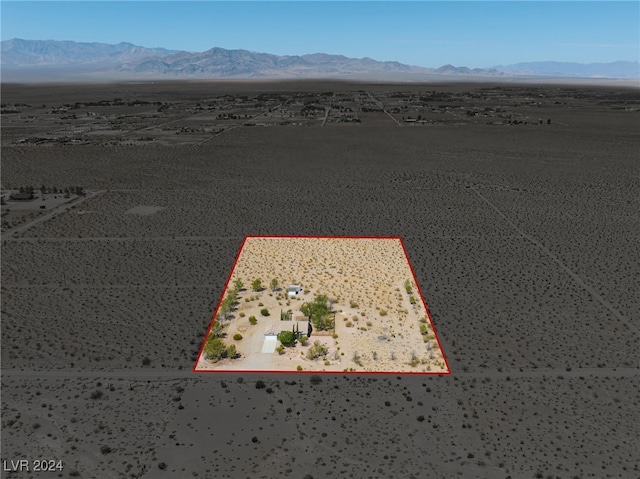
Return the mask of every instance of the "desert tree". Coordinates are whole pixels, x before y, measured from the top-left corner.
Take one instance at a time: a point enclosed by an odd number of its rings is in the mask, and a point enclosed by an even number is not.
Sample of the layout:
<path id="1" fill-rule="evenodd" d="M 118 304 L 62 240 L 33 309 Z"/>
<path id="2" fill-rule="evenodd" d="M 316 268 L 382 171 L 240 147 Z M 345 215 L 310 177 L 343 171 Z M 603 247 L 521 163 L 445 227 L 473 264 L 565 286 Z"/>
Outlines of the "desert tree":
<path id="1" fill-rule="evenodd" d="M 217 362 L 227 356 L 227 352 L 228 350 L 224 343 L 220 338 L 210 337 L 205 345 L 204 351 L 206 358 L 213 362 Z"/>
<path id="2" fill-rule="evenodd" d="M 243 287 L 244 285 L 241 279 L 237 279 L 233 282 L 233 286 L 235 290 L 239 292 Z"/>
<path id="3" fill-rule="evenodd" d="M 319 330 L 326 330 L 334 328 L 334 320 L 332 316 L 328 301 L 328 297 L 325 295 L 317 295 L 313 302 L 309 302 L 305 303 L 301 306 L 300 311 L 307 316 L 313 325 Z"/>
<path id="4" fill-rule="evenodd" d="M 273 278 L 270 283 L 270 287 L 273 292 L 275 292 L 278 288 L 278 280 L 275 278 Z"/>
<path id="5" fill-rule="evenodd" d="M 233 301 L 232 297 L 228 296 L 223 299 L 223 300 L 220 305 L 219 312 L 219 316 L 226 320 L 231 312 L 233 307 Z"/>
<path id="6" fill-rule="evenodd" d="M 262 290 L 262 281 L 259 279 L 255 279 L 252 283 L 252 287 L 253 291 L 258 292 Z"/>
<path id="7" fill-rule="evenodd" d="M 297 340 L 296 338 L 296 334 L 292 331 L 282 331 L 278 334 L 277 338 L 283 346 L 291 347 L 295 345 Z"/>
<path id="8" fill-rule="evenodd" d="M 214 321 L 214 324 L 212 325 L 211 334 L 210 332 L 211 337 L 218 338 L 222 337 L 224 326 L 218 321 Z"/>

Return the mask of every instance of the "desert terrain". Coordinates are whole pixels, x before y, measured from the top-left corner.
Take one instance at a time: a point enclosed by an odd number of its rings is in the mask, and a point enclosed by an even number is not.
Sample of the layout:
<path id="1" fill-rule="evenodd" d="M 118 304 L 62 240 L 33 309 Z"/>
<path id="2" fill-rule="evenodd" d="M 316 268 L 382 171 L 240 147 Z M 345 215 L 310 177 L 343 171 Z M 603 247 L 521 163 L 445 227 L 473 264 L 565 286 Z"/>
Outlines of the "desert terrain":
<path id="1" fill-rule="evenodd" d="M 232 307 L 220 308 L 215 320 L 222 326 L 227 345 L 233 344 L 239 357 L 207 358 L 206 350 L 199 356 L 196 371 L 234 370 L 241 371 L 310 371 L 447 373 L 446 361 L 440 349 L 429 315 L 418 290 L 400 238 L 310 238 L 250 237 L 245 240 L 225 291 L 225 297 L 235 290 L 238 298 Z M 331 327 L 318 327 L 308 336 L 308 319 L 304 312 L 304 305 L 313 302 L 318 295 L 325 295 L 330 306 L 327 320 Z M 294 328 L 300 332 L 298 341 L 289 347 L 274 336 Z M 234 288 L 237 281 L 246 287 Z M 294 291 L 289 295 L 288 288 L 295 286 Z"/>
<path id="2" fill-rule="evenodd" d="M 154 83 L 91 85 L 2 85 L 2 189 L 83 186 L 87 196 L 12 224 L 10 200 L 3 207 L 1 373 L 3 478 L 339 478 L 640 478 L 640 288 L 640 179 L 639 152 L 640 94 L 639 89 L 567 85 L 284 83 Z M 192 369 L 240 247 L 246 235 L 401 236 L 451 370 L 451 375 L 384 375 L 289 373 L 194 373 Z M 12 461 L 61 460 L 62 470 L 12 472 Z"/>

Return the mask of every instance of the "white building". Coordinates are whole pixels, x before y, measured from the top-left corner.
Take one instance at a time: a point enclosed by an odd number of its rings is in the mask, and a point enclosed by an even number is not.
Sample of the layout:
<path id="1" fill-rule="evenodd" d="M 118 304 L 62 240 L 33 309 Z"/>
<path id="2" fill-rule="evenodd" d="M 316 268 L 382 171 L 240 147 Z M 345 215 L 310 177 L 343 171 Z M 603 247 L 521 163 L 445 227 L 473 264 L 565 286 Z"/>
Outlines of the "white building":
<path id="1" fill-rule="evenodd" d="M 301 286 L 297 285 L 289 285 L 287 289 L 287 293 L 289 297 L 294 297 L 302 293 L 302 289 Z"/>

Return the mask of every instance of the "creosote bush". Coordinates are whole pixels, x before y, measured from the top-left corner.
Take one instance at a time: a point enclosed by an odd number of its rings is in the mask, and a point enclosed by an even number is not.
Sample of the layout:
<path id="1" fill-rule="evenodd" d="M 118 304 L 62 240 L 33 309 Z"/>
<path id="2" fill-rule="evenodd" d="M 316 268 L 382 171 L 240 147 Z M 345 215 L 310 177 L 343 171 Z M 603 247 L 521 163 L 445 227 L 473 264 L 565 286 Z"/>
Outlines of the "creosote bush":
<path id="1" fill-rule="evenodd" d="M 306 357 L 310 360 L 314 360 L 320 357 L 324 357 L 328 354 L 328 350 L 326 346 L 318 341 L 315 341 L 313 345 L 308 349 Z"/>

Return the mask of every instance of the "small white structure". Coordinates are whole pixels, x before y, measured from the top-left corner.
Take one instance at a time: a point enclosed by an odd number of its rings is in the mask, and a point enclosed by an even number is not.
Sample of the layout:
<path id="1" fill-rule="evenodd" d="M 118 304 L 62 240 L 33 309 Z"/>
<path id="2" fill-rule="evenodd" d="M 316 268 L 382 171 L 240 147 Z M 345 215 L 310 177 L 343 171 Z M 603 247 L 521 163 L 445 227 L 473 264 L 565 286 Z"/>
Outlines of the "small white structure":
<path id="1" fill-rule="evenodd" d="M 293 297 L 299 295 L 302 291 L 302 290 L 301 286 L 297 285 L 290 285 L 287 289 L 287 293 L 289 297 Z"/>

